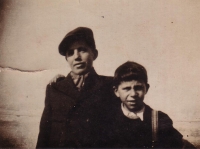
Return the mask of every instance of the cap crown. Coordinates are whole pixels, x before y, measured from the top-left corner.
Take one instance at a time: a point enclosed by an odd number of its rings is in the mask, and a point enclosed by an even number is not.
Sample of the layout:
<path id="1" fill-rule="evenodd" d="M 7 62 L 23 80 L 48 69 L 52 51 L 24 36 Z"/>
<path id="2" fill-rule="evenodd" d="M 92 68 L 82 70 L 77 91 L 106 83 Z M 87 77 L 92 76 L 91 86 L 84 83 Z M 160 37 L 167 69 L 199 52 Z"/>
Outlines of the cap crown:
<path id="1" fill-rule="evenodd" d="M 74 41 L 81 40 L 85 41 L 88 45 L 89 46 L 94 50 L 96 49 L 95 41 L 93 35 L 93 33 L 91 29 L 86 27 L 79 27 L 75 29 L 66 34 L 66 35 L 62 41 L 61 42 L 59 46 L 59 53 L 64 56 L 66 55 L 66 51 L 67 51 L 69 47 Z"/>

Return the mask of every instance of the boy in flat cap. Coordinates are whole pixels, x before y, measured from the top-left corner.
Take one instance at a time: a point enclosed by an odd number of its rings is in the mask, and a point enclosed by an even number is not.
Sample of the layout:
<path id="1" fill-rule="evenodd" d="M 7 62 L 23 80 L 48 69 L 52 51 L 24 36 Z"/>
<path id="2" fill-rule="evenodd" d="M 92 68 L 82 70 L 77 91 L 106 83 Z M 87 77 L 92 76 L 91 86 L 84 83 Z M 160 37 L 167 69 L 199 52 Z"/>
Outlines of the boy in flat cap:
<path id="1" fill-rule="evenodd" d="M 88 28 L 84 27 L 78 27 L 67 34 L 62 41 L 59 46 L 59 53 L 65 57 L 72 71 L 65 77 L 61 77 L 57 79 L 57 81 L 51 84 L 47 85 L 46 91 L 45 106 L 42 116 L 40 124 L 40 131 L 38 137 L 37 148 L 49 148 L 72 147 L 92 147 L 92 143 L 94 143 L 95 138 L 95 134 L 91 125 L 95 126 L 93 123 L 92 118 L 94 114 L 90 105 L 95 102 L 99 95 L 109 96 L 110 95 L 109 91 L 111 87 L 112 77 L 99 76 L 95 71 L 93 67 L 93 61 L 97 58 L 98 54 L 96 48 L 92 30 Z"/>
<path id="2" fill-rule="evenodd" d="M 104 132 L 103 136 L 105 137 L 104 143 L 104 147 L 127 148 L 153 148 L 151 147 L 160 148 L 183 148 L 182 135 L 173 127 L 172 122 L 168 115 L 160 111 L 156 111 L 144 103 L 144 98 L 148 91 L 149 87 L 147 73 L 146 69 L 141 65 L 137 63 L 133 62 L 126 62 L 117 68 L 115 72 L 114 79 L 114 92 L 116 96 L 115 98 L 116 102 L 121 101 L 118 105 L 113 106 L 111 105 L 107 114 L 108 121 L 102 125 L 106 126 Z"/>

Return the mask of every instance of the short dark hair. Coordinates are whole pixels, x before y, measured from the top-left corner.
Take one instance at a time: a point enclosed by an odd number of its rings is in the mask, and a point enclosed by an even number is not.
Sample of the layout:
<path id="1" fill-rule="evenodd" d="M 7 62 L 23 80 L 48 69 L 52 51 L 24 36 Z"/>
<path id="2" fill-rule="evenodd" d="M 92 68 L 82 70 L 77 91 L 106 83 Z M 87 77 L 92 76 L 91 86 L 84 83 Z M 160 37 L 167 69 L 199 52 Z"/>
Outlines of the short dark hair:
<path id="1" fill-rule="evenodd" d="M 147 86 L 148 82 L 148 79 L 147 72 L 144 66 L 141 65 L 135 62 L 129 61 L 121 65 L 117 68 L 115 72 L 114 77 L 113 85 L 116 87 L 118 87 L 121 82 L 126 81 L 137 80 L 144 81 L 144 82 Z"/>

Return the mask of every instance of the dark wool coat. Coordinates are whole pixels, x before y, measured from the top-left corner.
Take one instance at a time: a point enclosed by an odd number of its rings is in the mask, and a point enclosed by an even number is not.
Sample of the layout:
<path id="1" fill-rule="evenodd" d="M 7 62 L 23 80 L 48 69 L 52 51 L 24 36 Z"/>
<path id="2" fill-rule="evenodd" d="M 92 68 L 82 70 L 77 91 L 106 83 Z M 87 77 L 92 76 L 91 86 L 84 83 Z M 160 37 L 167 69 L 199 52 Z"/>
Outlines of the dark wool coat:
<path id="1" fill-rule="evenodd" d="M 173 127 L 172 122 L 168 115 L 160 111 L 158 113 L 158 141 L 156 144 L 152 144 L 152 128 L 151 115 L 152 109 L 147 105 L 145 105 L 144 118 L 143 122 L 139 119 L 130 119 L 125 116 L 124 115 L 121 109 L 121 106 L 119 102 L 118 106 L 112 107 L 112 111 L 110 108 L 110 110 L 107 123 L 103 124 L 107 130 L 104 130 L 105 133 L 103 134 L 105 138 L 104 139 L 104 143 L 100 142 L 104 147 L 112 148 L 110 147 L 119 148 L 150 148 L 153 146 L 152 145 L 157 148 L 182 148 L 183 144 L 182 143 L 182 135 Z"/>
<path id="2" fill-rule="evenodd" d="M 98 103 L 100 95 L 106 96 L 110 96 L 111 89 L 111 85 L 112 77 L 98 76 L 93 69 L 89 74 L 85 81 L 83 89 L 79 92 L 75 86 L 70 74 L 66 77 L 61 78 L 55 83 L 51 85 L 47 85 L 45 103 L 45 107 L 42 116 L 40 124 L 40 131 L 38 136 L 38 140 L 36 148 L 76 147 L 92 147 L 95 142 L 97 134 L 96 130 L 93 126 L 98 126 L 93 119 L 96 113 L 94 108 L 98 107 Z M 90 107 L 95 104 L 95 107 Z"/>

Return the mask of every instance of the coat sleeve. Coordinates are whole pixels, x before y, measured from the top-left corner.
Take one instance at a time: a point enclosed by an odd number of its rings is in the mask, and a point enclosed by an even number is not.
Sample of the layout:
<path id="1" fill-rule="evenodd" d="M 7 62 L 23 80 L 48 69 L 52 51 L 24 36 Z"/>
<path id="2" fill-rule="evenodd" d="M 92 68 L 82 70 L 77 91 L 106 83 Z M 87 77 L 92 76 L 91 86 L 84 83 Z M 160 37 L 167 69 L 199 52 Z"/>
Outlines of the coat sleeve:
<path id="1" fill-rule="evenodd" d="M 44 148 L 48 147 L 49 141 L 51 130 L 51 120 L 52 110 L 50 104 L 50 100 L 49 96 L 50 90 L 49 92 L 50 88 L 50 85 L 47 85 L 46 92 L 45 102 L 45 106 L 43 112 L 40 123 L 39 132 L 36 148 Z"/>
<path id="2" fill-rule="evenodd" d="M 159 140 L 159 145 L 160 147 L 169 148 L 181 148 L 183 147 L 183 143 L 182 139 L 183 137 L 180 132 L 179 132 L 173 127 L 173 123 L 172 121 L 167 114 L 160 112 L 159 113 L 159 119 L 158 126 L 159 132 L 158 136 L 159 134 L 158 142 Z"/>

